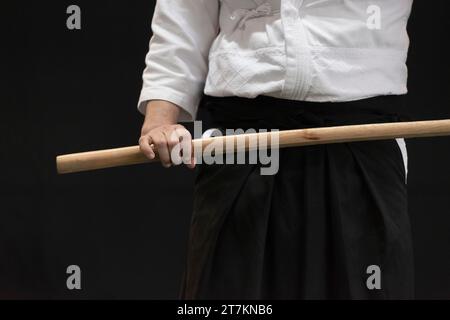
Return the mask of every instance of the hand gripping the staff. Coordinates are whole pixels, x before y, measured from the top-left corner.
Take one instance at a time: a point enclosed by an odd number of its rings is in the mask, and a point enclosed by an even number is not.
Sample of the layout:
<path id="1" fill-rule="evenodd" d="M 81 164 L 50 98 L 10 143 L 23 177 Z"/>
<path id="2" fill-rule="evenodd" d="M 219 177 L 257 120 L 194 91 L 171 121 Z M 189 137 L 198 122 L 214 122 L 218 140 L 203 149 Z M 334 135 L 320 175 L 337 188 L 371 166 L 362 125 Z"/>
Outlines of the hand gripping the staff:
<path id="1" fill-rule="evenodd" d="M 147 104 L 145 120 L 143 124 L 139 141 L 140 150 L 146 157 L 152 160 L 158 156 L 163 166 L 167 168 L 184 163 L 187 167 L 193 169 L 195 166 L 195 159 L 192 150 L 192 138 L 190 132 L 183 126 L 177 123 L 178 116 L 180 111 L 179 107 L 174 104 L 167 101 L 159 100 L 152 100 Z"/>

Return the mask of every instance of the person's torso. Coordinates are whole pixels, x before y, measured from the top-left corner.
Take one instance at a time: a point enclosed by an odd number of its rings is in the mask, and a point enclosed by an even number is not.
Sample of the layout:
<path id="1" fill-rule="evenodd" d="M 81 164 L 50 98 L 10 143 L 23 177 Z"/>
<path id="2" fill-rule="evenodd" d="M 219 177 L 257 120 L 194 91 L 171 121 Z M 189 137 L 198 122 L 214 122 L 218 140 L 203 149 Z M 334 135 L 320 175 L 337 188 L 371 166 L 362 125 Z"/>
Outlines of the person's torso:
<path id="1" fill-rule="evenodd" d="M 211 48 L 209 56 L 209 70 L 204 93 L 214 96 L 230 96 L 255 97 L 261 94 L 296 100 L 319 101 L 342 101 L 355 100 L 373 96 L 406 93 L 407 68 L 406 63 L 409 41 L 406 28 L 413 0 L 220 0 L 220 31 Z"/>

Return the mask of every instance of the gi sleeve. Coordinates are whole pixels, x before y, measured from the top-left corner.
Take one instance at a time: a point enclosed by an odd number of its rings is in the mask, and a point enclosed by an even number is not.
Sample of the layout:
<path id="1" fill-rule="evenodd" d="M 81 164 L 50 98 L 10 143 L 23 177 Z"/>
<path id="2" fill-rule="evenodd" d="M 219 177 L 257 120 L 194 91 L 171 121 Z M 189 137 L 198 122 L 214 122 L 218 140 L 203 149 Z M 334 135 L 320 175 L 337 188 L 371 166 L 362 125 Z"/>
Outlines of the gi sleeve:
<path id="1" fill-rule="evenodd" d="M 208 54 L 213 41 L 218 34 L 219 16 L 219 0 L 157 0 L 151 27 L 153 34 L 150 40 L 149 50 L 146 56 L 146 67 L 143 73 L 143 84 L 137 109 L 144 114 L 148 100 L 165 100 L 173 103 L 181 108 L 179 121 L 194 121 L 204 87 L 208 69 Z"/>

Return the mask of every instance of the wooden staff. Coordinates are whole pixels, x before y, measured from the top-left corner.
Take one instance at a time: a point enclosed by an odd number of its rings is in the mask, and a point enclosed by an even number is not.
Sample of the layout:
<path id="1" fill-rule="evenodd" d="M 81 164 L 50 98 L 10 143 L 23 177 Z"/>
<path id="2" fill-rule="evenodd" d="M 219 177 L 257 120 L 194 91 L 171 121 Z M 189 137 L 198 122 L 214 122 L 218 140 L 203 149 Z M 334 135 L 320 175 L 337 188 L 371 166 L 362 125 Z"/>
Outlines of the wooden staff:
<path id="1" fill-rule="evenodd" d="M 236 152 L 237 138 L 245 140 L 245 151 L 251 150 L 249 142 L 256 138 L 260 141 L 266 141 L 270 147 L 271 136 L 278 134 L 280 148 L 349 142 L 392 139 L 397 138 L 411 138 L 441 136 L 450 136 L 450 119 L 442 120 L 422 121 L 356 125 L 329 127 L 302 129 L 280 131 L 276 133 L 268 132 L 206 138 L 192 140 L 193 150 L 202 150 L 212 142 L 222 143 L 224 152 Z M 85 171 L 159 161 L 157 158 L 150 160 L 141 153 L 139 146 L 110 149 L 57 156 L 57 171 L 61 174 Z"/>

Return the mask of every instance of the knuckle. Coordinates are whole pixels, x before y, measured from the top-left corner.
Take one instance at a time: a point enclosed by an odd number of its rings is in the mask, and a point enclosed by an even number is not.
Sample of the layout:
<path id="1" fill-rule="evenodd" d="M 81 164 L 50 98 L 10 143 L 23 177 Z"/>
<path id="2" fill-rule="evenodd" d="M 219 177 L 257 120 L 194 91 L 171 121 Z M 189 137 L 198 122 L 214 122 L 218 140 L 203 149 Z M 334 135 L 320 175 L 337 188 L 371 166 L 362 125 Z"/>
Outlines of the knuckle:
<path id="1" fill-rule="evenodd" d="M 154 143 L 158 149 L 164 148 L 166 145 L 165 141 L 161 140 L 157 140 L 159 141 L 155 141 Z"/>
<path id="2" fill-rule="evenodd" d="M 180 131 L 181 132 L 186 135 L 189 135 L 190 137 L 190 133 L 189 130 L 188 130 L 184 127 L 183 127 L 179 129 Z"/>
<path id="3" fill-rule="evenodd" d="M 160 137 L 158 138 L 154 138 L 153 140 L 153 144 L 158 148 L 160 148 L 164 146 L 166 142 L 164 141 L 166 140 Z"/>
<path id="4" fill-rule="evenodd" d="M 184 126 L 180 125 L 176 125 L 175 128 L 176 130 L 180 132 L 184 132 L 188 131 Z"/>
<path id="5" fill-rule="evenodd" d="M 169 140 L 168 143 L 171 148 L 175 147 L 175 146 L 180 142 L 176 139 L 173 138 Z"/>
<path id="6" fill-rule="evenodd" d="M 149 145 L 147 144 L 149 143 L 144 140 L 140 139 L 139 142 L 139 146 L 141 151 L 143 152 L 147 150 L 148 150 Z"/>

